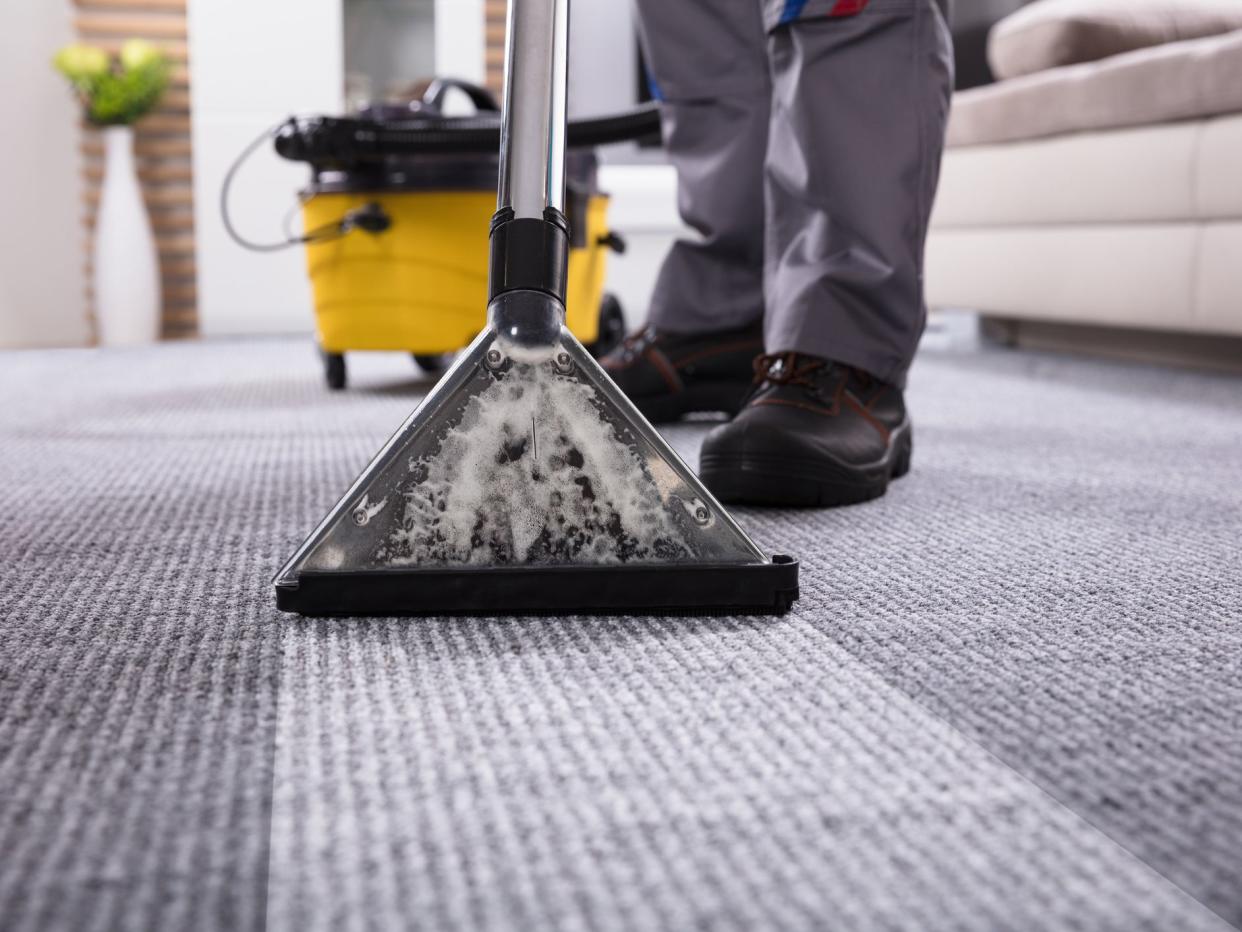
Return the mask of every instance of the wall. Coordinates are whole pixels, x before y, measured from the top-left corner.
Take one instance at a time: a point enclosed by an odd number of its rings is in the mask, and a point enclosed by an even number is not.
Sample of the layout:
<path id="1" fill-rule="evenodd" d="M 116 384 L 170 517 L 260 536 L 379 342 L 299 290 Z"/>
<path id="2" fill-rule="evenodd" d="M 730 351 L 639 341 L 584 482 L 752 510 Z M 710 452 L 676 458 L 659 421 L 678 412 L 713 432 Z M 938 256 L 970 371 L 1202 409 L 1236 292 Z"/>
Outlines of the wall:
<path id="1" fill-rule="evenodd" d="M 0 146 L 0 178 L 3 184 L 4 223 L 0 223 L 0 346 L 83 345 L 92 334 L 86 312 L 82 228 L 79 213 L 81 187 L 78 169 L 78 110 L 63 79 L 53 71 L 49 61 L 58 47 L 72 40 L 71 9 L 68 0 L 22 0 L 4 5 L 5 21 L 0 36 L 0 121 L 4 128 L 4 144 Z"/>
<path id="2" fill-rule="evenodd" d="M 308 331 L 311 325 L 311 301 L 301 248 L 272 253 L 250 253 L 229 239 L 219 217 L 220 183 L 240 150 L 289 114 L 339 113 L 343 105 L 343 41 L 341 0 L 191 0 L 188 10 L 192 101 L 192 122 L 200 332 L 203 336 Z M 234 223 L 250 239 L 267 242 L 283 239 L 283 220 L 296 205 L 296 192 L 309 180 L 306 166 L 281 161 L 265 143 L 240 173 L 229 200 Z"/>
<path id="3" fill-rule="evenodd" d="M 435 0 L 435 57 L 437 74 L 448 77 L 456 77 L 482 84 L 486 81 L 485 42 L 485 19 L 484 0 Z"/>
<path id="4" fill-rule="evenodd" d="M 697 235 L 681 223 L 676 209 L 677 185 L 674 169 L 668 164 L 603 164 L 600 169 L 599 180 L 601 188 L 612 196 L 609 214 L 609 224 L 627 240 L 626 254 L 610 256 L 606 288 L 620 299 L 629 330 L 635 329 L 645 321 L 648 302 L 664 257 L 676 237 L 683 236 L 692 238 Z"/>
<path id="5" fill-rule="evenodd" d="M 571 4 L 570 27 L 571 49 L 568 82 L 568 110 L 571 118 L 622 111 L 635 105 L 637 61 L 634 16 L 631 4 L 609 0 L 579 0 Z"/>

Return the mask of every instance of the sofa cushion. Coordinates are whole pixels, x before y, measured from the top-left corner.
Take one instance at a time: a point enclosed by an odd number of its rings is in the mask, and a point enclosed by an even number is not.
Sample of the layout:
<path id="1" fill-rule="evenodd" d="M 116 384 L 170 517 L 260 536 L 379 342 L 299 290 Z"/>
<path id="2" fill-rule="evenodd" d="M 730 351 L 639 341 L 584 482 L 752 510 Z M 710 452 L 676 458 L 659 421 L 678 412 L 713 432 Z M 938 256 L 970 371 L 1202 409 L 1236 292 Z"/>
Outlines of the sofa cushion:
<path id="1" fill-rule="evenodd" d="M 1088 62 L 1139 49 L 1242 29 L 1242 3 L 1237 0 L 1038 0 L 997 23 L 988 37 L 988 60 L 996 77 L 1006 79 L 1071 64 Z"/>
<path id="2" fill-rule="evenodd" d="M 931 223 L 936 229 L 1109 222 L 1123 223 L 1194 218 L 1194 163 L 1199 124 L 1192 122 L 1069 135 L 1023 142 L 952 149 L 944 155 Z"/>
<path id="3" fill-rule="evenodd" d="M 1237 258 L 1242 248 L 1242 222 L 1207 223 L 1093 224 L 933 231 L 927 242 L 925 273 L 927 302 L 932 308 L 968 308 L 1020 318 L 1208 333 L 1242 335 L 1242 312 L 1236 298 L 1242 288 L 1242 265 Z"/>
<path id="4" fill-rule="evenodd" d="M 926 242 L 925 281 L 927 302 L 932 308 L 959 307 L 1019 317 L 1083 323 L 1190 330 L 1197 329 L 1192 307 L 1200 231 L 1197 224 L 1161 224 L 1040 226 L 979 230 L 945 230 L 934 232 Z"/>
<path id="5" fill-rule="evenodd" d="M 1029 225 L 1242 219 L 1242 113 L 1214 118 L 1060 136 L 1023 142 L 950 149 L 943 160 L 931 224 L 938 229 Z"/>
<path id="6" fill-rule="evenodd" d="M 980 145 L 1050 136 L 1065 133 L 1143 125 L 1242 112 L 1242 30 L 1229 34 L 1175 43 L 1119 55 L 1097 62 L 1067 66 L 955 94 L 948 130 L 948 146 Z"/>

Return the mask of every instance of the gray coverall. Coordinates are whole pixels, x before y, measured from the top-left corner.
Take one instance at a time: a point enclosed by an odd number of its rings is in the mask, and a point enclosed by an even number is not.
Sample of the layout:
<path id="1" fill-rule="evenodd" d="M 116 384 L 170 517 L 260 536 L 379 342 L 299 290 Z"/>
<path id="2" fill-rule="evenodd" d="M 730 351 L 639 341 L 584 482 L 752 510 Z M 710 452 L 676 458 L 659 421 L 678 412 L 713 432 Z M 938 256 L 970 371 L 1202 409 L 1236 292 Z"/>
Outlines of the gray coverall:
<path id="1" fill-rule="evenodd" d="M 683 220 L 702 235 L 698 241 L 679 240 L 667 255 L 656 282 L 648 321 L 659 330 L 684 333 L 734 328 L 763 318 L 767 352 L 800 351 L 861 368 L 884 381 L 902 385 L 926 319 L 922 285 L 923 245 L 938 174 L 952 80 L 952 47 L 945 19 L 935 0 L 636 0 L 653 89 L 662 100 L 665 143 L 679 180 L 679 207 Z"/>

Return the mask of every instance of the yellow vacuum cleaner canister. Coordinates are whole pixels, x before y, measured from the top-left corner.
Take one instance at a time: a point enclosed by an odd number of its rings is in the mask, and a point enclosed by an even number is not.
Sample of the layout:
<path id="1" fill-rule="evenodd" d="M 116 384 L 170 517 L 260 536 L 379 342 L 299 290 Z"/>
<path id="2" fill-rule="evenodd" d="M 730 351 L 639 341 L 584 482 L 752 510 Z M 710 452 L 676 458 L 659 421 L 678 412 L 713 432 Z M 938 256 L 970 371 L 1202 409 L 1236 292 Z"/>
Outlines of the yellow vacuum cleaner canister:
<path id="1" fill-rule="evenodd" d="M 475 145 L 499 123 L 498 104 L 489 90 L 457 79 L 434 79 L 416 102 L 370 104 L 353 117 L 290 118 L 275 135 L 275 148 L 280 157 L 309 164 L 312 179 L 301 195 L 307 266 L 313 294 L 316 325 L 328 386 L 341 389 L 346 383 L 345 353 L 357 350 L 403 351 L 414 355 L 422 368 L 442 368 L 448 354 L 464 348 L 485 326 L 488 289 L 489 229 L 495 206 L 499 163 L 495 142 Z M 607 250 L 623 251 L 625 242 L 607 227 L 608 198 L 598 190 L 596 153 L 585 147 L 567 153 L 565 213 L 571 234 L 566 303 L 568 328 L 597 356 L 622 341 L 625 324 L 620 304 L 604 291 Z M 453 118 L 444 115 L 448 93 L 463 93 L 477 111 L 473 117 Z"/>
<path id="2" fill-rule="evenodd" d="M 355 228 L 346 235 L 308 242 L 306 249 L 307 267 L 312 286 L 318 339 L 325 354 L 340 354 L 356 350 L 397 350 L 429 358 L 463 349 L 484 326 L 486 316 L 489 221 L 495 209 L 495 192 L 484 190 L 308 191 L 303 202 L 304 227 L 308 235 L 336 224 L 348 214 L 374 203 L 391 222 L 379 233 Z M 599 339 L 601 311 L 614 313 L 603 293 L 610 236 L 607 224 L 608 196 L 582 193 L 568 266 L 567 326 L 582 343 L 590 345 Z"/>

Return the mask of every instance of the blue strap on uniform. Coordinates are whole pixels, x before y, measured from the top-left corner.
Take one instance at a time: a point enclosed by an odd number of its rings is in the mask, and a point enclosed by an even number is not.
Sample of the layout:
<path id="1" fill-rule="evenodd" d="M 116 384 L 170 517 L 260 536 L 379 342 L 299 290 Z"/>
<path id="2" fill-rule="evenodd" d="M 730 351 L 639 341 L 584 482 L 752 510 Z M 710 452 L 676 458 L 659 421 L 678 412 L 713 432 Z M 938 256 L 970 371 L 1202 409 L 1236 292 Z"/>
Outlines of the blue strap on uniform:
<path id="1" fill-rule="evenodd" d="M 785 4 L 778 23 L 783 24 L 796 20 L 801 14 L 808 0 L 785 0 Z"/>

